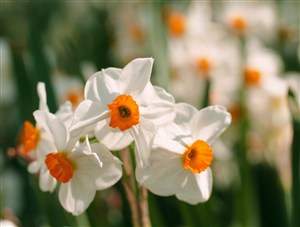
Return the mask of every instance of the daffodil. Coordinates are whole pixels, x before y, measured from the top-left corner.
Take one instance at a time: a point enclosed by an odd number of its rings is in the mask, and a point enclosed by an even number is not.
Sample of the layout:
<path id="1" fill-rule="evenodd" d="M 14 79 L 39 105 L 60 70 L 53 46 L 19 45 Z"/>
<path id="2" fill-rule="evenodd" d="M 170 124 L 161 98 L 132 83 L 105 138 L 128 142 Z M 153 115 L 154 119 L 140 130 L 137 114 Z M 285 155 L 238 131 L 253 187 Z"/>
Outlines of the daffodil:
<path id="1" fill-rule="evenodd" d="M 73 109 L 75 109 L 79 103 L 83 100 L 83 88 L 84 86 L 81 80 L 77 77 L 69 75 L 65 75 L 59 72 L 55 72 L 51 78 L 52 78 L 53 83 L 57 98 L 58 103 L 62 104 L 68 101 L 72 104 Z"/>
<path id="2" fill-rule="evenodd" d="M 41 145 L 41 151 L 43 154 L 44 160 L 39 177 L 39 184 L 42 191 L 53 191 L 59 181 L 60 185 L 59 194 L 59 200 L 61 204 L 66 210 L 74 215 L 79 215 L 85 211 L 94 198 L 96 190 L 101 190 L 110 187 L 118 181 L 122 174 L 121 162 L 111 154 L 109 150 L 103 145 L 99 143 L 90 144 L 88 138 L 82 143 L 78 145 L 77 141 L 70 137 L 67 128 L 61 119 L 53 114 L 45 111 L 34 111 L 35 118 L 42 122 L 44 128 L 48 129 L 53 137 L 53 141 L 44 141 Z"/>
<path id="3" fill-rule="evenodd" d="M 136 58 L 136 57 L 147 56 L 150 50 L 149 34 L 147 33 L 149 30 L 149 10 L 143 7 L 143 4 L 136 2 L 127 2 L 124 4 L 119 4 L 111 8 L 111 15 L 117 15 L 121 16 L 117 18 L 113 16 L 108 18 L 112 27 L 114 31 L 115 39 L 111 49 L 114 57 L 117 61 L 123 63 L 128 62 Z"/>
<path id="4" fill-rule="evenodd" d="M 275 78 L 279 78 L 279 74 L 281 73 L 283 67 L 283 63 L 281 59 L 278 54 L 276 54 L 273 50 L 263 47 L 262 43 L 258 42 L 252 39 L 247 45 L 246 50 L 246 56 L 244 70 L 244 81 L 246 86 L 250 88 L 260 87 L 266 89 L 264 90 L 272 89 L 270 81 Z"/>
<path id="5" fill-rule="evenodd" d="M 27 155 L 32 160 L 28 166 L 28 171 L 32 173 L 37 173 L 40 169 L 43 161 L 43 157 L 40 151 L 41 145 L 44 141 L 53 141 L 52 134 L 51 136 L 50 132 L 47 127 L 45 128 L 43 122 L 39 119 L 35 118 L 36 121 L 35 125 L 28 121 L 25 121 L 23 127 L 20 138 L 21 142 L 22 149 L 22 155 Z M 72 123 L 73 113 L 71 108 L 71 104 L 68 102 L 61 106 L 57 112 L 56 111 L 56 116 L 60 118 L 64 123 L 67 128 L 70 127 L 71 121 Z M 39 97 L 39 110 L 49 112 L 49 109 L 47 105 L 46 96 L 45 83 L 38 82 L 37 89 Z"/>
<path id="6" fill-rule="evenodd" d="M 211 194 L 212 186 L 212 175 L 210 167 L 213 159 L 213 150 L 212 145 L 231 122 L 231 117 L 224 107 L 220 106 L 210 106 L 202 110 L 198 111 L 193 107 L 187 104 L 181 103 L 176 105 L 176 117 L 174 123 L 167 127 L 160 129 L 154 140 L 154 145 L 151 154 L 148 168 L 137 168 L 136 172 L 137 180 L 155 194 L 165 196 L 176 195 L 177 198 L 191 204 L 195 204 L 208 200 Z"/>
<path id="7" fill-rule="evenodd" d="M 229 84 L 235 81 L 235 78 L 239 71 L 240 63 L 239 42 L 231 36 L 229 36 L 224 28 L 218 24 L 213 23 L 212 18 L 210 5 L 206 2 L 201 2 L 192 2 L 188 5 L 186 14 L 181 14 L 172 10 L 167 14 L 169 19 L 169 30 L 170 35 L 168 41 L 168 50 L 171 76 L 170 87 L 170 92 L 179 102 L 186 102 L 198 107 L 203 99 L 206 83 L 209 81 L 213 90 L 217 83 L 223 84 L 230 80 Z M 180 23 L 184 24 L 185 28 L 179 29 L 185 31 L 180 35 L 171 35 L 177 31 Z"/>
<path id="8" fill-rule="evenodd" d="M 219 21 L 227 26 L 233 32 L 238 35 L 255 36 L 266 41 L 270 41 L 275 39 L 277 34 L 278 18 L 276 5 L 271 2 L 226 2 L 223 7 L 221 12 L 218 13 L 219 17 Z"/>
<path id="9" fill-rule="evenodd" d="M 81 135 L 87 130 L 94 126 L 94 132 L 97 139 L 107 146 L 111 150 L 118 150 L 123 148 L 135 141 L 136 147 L 136 153 L 137 165 L 142 166 L 147 165 L 149 156 L 150 148 L 157 126 L 161 126 L 170 122 L 174 117 L 174 98 L 159 87 L 153 86 L 150 81 L 150 76 L 153 62 L 153 58 L 140 58 L 132 61 L 122 69 L 116 68 L 108 68 L 94 74 L 87 82 L 85 88 L 85 99 L 77 108 L 74 115 L 74 120 L 71 129 L 71 135 L 77 137 Z"/>

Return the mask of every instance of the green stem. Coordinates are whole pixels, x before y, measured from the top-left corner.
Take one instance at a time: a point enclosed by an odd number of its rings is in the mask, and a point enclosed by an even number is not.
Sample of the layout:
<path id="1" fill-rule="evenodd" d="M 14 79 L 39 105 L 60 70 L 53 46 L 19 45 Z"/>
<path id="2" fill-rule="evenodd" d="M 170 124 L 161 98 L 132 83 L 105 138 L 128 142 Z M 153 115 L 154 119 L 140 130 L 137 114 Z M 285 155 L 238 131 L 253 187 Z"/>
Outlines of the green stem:
<path id="1" fill-rule="evenodd" d="M 157 1 L 152 1 L 150 7 L 149 6 L 151 19 L 150 33 L 149 31 L 151 46 L 153 51 L 153 55 L 155 59 L 155 65 L 154 63 L 156 78 L 156 83 L 160 86 L 166 89 L 168 89 L 169 83 L 168 59 L 167 54 L 167 49 L 164 24 L 162 20 L 161 11 L 161 2 Z"/>
<path id="2" fill-rule="evenodd" d="M 242 226 L 248 226 L 255 225 L 257 220 L 256 221 L 257 216 L 256 216 L 254 211 L 253 190 L 253 182 L 250 166 L 247 159 L 248 145 L 248 141 L 247 141 L 250 124 L 247 107 L 247 91 L 246 84 L 242 83 L 239 93 L 240 103 L 242 112 L 242 116 L 240 124 L 240 137 L 237 146 L 240 173 L 241 177 L 241 184 L 240 188 L 238 192 L 238 198 L 236 206 L 237 210 L 235 211 L 237 212 L 238 224 Z M 241 38 L 241 49 L 242 59 L 246 59 L 245 41 L 243 36 Z M 243 67 L 241 70 L 241 75 L 243 78 Z"/>
<path id="3" fill-rule="evenodd" d="M 135 161 L 133 153 L 133 149 L 129 149 L 128 147 L 120 151 L 120 157 L 123 163 L 124 173 L 121 181 L 124 188 L 131 211 L 132 221 L 133 226 L 138 227 L 150 227 L 151 225 L 149 216 L 148 199 L 148 194 L 147 189 L 143 187 L 139 187 L 137 182 L 135 179 L 134 171 L 135 167 Z"/>
<path id="4" fill-rule="evenodd" d="M 78 216 L 76 216 L 76 219 L 78 226 L 90 227 L 91 226 L 87 215 L 88 214 L 84 213 Z"/>
<path id="5" fill-rule="evenodd" d="M 210 92 L 211 82 L 208 78 L 205 82 L 205 89 L 202 102 L 201 107 L 201 108 L 205 108 L 205 107 L 209 106 L 209 98 Z"/>

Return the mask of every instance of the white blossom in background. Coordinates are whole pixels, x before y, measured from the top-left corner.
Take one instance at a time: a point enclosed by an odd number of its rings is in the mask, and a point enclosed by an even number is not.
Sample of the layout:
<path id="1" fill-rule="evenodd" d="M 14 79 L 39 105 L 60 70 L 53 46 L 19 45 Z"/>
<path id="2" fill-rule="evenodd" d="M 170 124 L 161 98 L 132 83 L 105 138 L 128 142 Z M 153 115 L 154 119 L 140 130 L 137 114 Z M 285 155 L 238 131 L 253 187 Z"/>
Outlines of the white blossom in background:
<path id="1" fill-rule="evenodd" d="M 134 141 L 136 146 L 135 155 L 138 166 L 143 166 L 147 165 L 151 146 L 155 132 L 157 127 L 167 124 L 173 120 L 174 116 L 174 98 L 161 88 L 152 85 L 150 81 L 150 76 L 153 62 L 153 58 L 140 58 L 132 61 L 126 65 L 123 69 L 115 68 L 108 68 L 94 74 L 87 82 L 85 86 L 85 100 L 80 103 L 74 114 L 74 120 L 71 129 L 71 136 L 79 137 L 92 127 L 94 127 L 94 133 L 98 140 L 104 144 L 111 150 L 119 150 L 125 148 Z"/>
<path id="2" fill-rule="evenodd" d="M 51 78 L 54 89 L 58 103 L 62 104 L 68 101 L 72 104 L 73 109 L 75 109 L 79 103 L 83 100 L 84 96 L 84 82 L 82 81 L 77 77 L 69 75 L 66 75 L 62 73 L 56 72 Z"/>
<path id="3" fill-rule="evenodd" d="M 181 13 L 171 8 L 167 14 L 168 34 L 168 50 L 170 66 L 170 73 L 171 77 L 170 84 L 170 91 L 179 102 L 187 102 L 197 107 L 199 107 L 204 95 L 206 81 L 209 80 L 213 88 L 218 81 L 225 82 L 229 80 L 235 84 L 239 72 L 240 62 L 239 44 L 237 39 L 233 38 L 227 34 L 223 27 L 218 24 L 212 22 L 211 8 L 209 2 L 191 2 L 185 11 L 183 9 Z"/>
<path id="4" fill-rule="evenodd" d="M 155 194 L 163 196 L 176 195 L 177 198 L 191 204 L 196 204 L 200 202 L 204 202 L 208 200 L 211 194 L 212 186 L 212 175 L 210 167 L 213 157 L 213 149 L 211 146 L 217 139 L 223 131 L 227 128 L 231 121 L 231 115 L 221 106 L 211 106 L 198 111 L 193 107 L 187 104 L 181 103 L 176 105 L 176 117 L 173 124 L 165 128 L 161 128 L 156 135 L 151 153 L 149 166 L 145 168 L 137 168 L 136 173 L 137 179 L 139 183 L 147 188 Z"/>
<path id="5" fill-rule="evenodd" d="M 149 56 L 150 50 L 149 42 L 148 38 L 150 33 L 148 33 L 150 24 L 149 11 L 144 8 L 143 5 L 137 2 L 127 2 L 125 3 L 119 3 L 110 8 L 111 12 L 112 12 L 109 17 L 109 20 L 112 26 L 114 33 L 114 40 L 112 44 L 112 52 L 115 59 L 123 64 L 133 60 L 138 57 L 144 57 Z M 113 16 L 118 14 L 118 17 Z"/>
<path id="6" fill-rule="evenodd" d="M 185 44 L 179 48 L 170 48 L 170 55 L 171 59 L 173 54 L 178 60 L 180 59 L 181 64 L 175 62 L 171 67 L 171 82 L 170 91 L 175 97 L 179 101 L 187 102 L 195 106 L 199 107 L 204 94 L 205 86 L 208 80 L 211 84 L 211 90 L 215 90 L 219 83 L 221 88 L 226 89 L 231 89 L 232 86 L 237 86 L 240 81 L 239 77 L 240 63 L 240 56 L 236 40 L 228 39 L 230 38 L 221 31 L 212 30 L 206 37 L 198 38 L 187 38 Z M 227 86 L 223 86 L 225 82 Z M 211 99 L 214 97 L 208 97 Z"/>
<path id="7" fill-rule="evenodd" d="M 245 2 L 240 2 L 237 1 L 233 2 L 227 2 L 223 6 L 218 15 L 219 15 L 218 21 L 228 27 L 229 30 L 233 32 L 237 35 L 242 35 L 247 37 L 251 37 L 256 36 L 263 40 L 268 42 L 273 41 L 277 38 L 278 20 L 278 10 L 275 4 L 271 2 L 257 2 L 253 1 Z"/>
<path id="8" fill-rule="evenodd" d="M 247 43 L 246 50 L 246 54 L 244 66 L 242 70 L 244 83 L 250 89 L 255 89 L 257 88 L 262 89 L 270 93 L 276 92 L 277 88 L 272 85 L 272 81 L 276 83 L 283 69 L 283 63 L 279 55 L 271 49 L 265 47 L 259 42 L 255 41 L 251 41 Z"/>
<path id="9" fill-rule="evenodd" d="M 210 4 L 208 2 L 192 1 L 185 8 L 183 7 L 179 8 L 172 5 L 166 8 L 165 13 L 165 17 L 168 34 L 169 39 L 174 40 L 172 41 L 179 40 L 177 41 L 184 39 L 189 36 L 198 36 L 196 37 L 202 36 L 207 33 L 207 31 L 211 25 L 212 21 L 212 12 Z"/>

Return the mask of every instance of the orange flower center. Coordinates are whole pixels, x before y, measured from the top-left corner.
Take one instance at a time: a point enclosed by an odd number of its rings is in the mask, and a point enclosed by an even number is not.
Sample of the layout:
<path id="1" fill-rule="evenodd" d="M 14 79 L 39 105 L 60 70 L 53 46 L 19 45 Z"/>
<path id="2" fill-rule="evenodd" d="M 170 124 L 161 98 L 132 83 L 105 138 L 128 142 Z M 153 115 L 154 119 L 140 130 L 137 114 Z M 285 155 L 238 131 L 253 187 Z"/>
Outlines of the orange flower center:
<path id="1" fill-rule="evenodd" d="M 181 14 L 178 12 L 173 12 L 168 15 L 168 20 L 167 20 L 169 31 L 171 35 L 177 37 L 183 35 L 185 31 L 185 17 Z"/>
<path id="2" fill-rule="evenodd" d="M 211 69 L 211 65 L 210 61 L 206 58 L 201 58 L 203 57 L 199 58 L 197 62 L 197 66 L 199 70 L 204 76 L 208 76 L 209 73 Z"/>
<path id="3" fill-rule="evenodd" d="M 261 78 L 261 74 L 258 70 L 252 69 L 245 69 L 244 74 L 245 84 L 249 86 L 255 86 L 259 84 Z"/>
<path id="4" fill-rule="evenodd" d="M 134 125 L 137 125 L 139 122 L 139 107 L 130 95 L 121 94 L 110 104 L 108 104 L 108 107 L 110 111 L 111 120 L 109 126 L 113 128 L 117 127 L 122 131 L 123 131 L 130 128 Z"/>
<path id="5" fill-rule="evenodd" d="M 65 183 L 67 182 L 73 177 L 74 167 L 75 166 L 71 159 L 70 161 L 64 152 L 54 152 L 47 155 L 45 161 L 47 167 L 51 175 L 52 176 L 58 181 Z"/>
<path id="6" fill-rule="evenodd" d="M 238 17 L 233 18 L 232 23 L 233 28 L 238 32 L 241 33 L 245 30 L 246 26 L 246 23 L 243 17 L 239 16 L 236 16 Z"/>
<path id="7" fill-rule="evenodd" d="M 79 103 L 83 98 L 83 93 L 80 89 L 80 91 L 76 90 L 71 90 L 73 91 L 68 92 L 66 96 L 66 100 L 70 101 L 73 106 L 77 106 Z"/>
<path id="8" fill-rule="evenodd" d="M 183 155 L 182 157 L 183 163 L 184 168 L 188 169 L 192 172 L 195 173 L 199 173 L 203 171 L 209 167 L 213 159 L 213 154 L 212 149 L 209 144 L 204 141 L 200 140 L 196 140 L 190 147 L 189 146 Z"/>
<path id="9" fill-rule="evenodd" d="M 231 115 L 232 117 L 232 121 L 235 122 L 239 122 L 242 116 L 242 110 L 240 105 L 236 104 L 232 105 L 231 107 L 229 107 L 228 111 Z"/>
<path id="10" fill-rule="evenodd" d="M 39 129 L 34 127 L 33 124 L 28 121 L 25 121 L 24 124 L 21 134 L 21 142 L 23 146 L 23 150 L 25 154 L 29 153 L 30 152 L 34 149 L 35 149 L 40 138 L 40 136 Z"/>
<path id="11" fill-rule="evenodd" d="M 129 30 L 131 35 L 135 42 L 140 44 L 141 43 L 143 42 L 145 38 L 145 34 L 143 30 L 140 26 L 136 24 L 132 24 L 129 28 L 131 30 Z"/>

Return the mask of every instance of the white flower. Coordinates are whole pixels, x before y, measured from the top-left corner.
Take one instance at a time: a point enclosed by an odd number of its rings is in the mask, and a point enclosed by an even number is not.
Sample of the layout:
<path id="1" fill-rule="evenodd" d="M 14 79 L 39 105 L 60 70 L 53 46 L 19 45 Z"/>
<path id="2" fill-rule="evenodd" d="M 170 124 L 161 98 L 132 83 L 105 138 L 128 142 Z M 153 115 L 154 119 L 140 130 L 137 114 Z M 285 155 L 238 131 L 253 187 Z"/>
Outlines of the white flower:
<path id="1" fill-rule="evenodd" d="M 268 41 L 276 38 L 277 26 L 278 24 L 277 17 L 278 19 L 276 5 L 270 2 L 266 3 L 256 2 L 226 2 L 223 12 L 219 13 L 220 17 L 219 20 L 234 32 L 239 35 L 253 36 L 257 36 L 263 39 Z"/>
<path id="2" fill-rule="evenodd" d="M 0 226 L 3 227 L 17 227 L 17 225 L 13 222 L 7 219 L 0 219 Z"/>
<path id="3" fill-rule="evenodd" d="M 121 62 L 127 62 L 132 60 L 138 56 L 146 56 L 150 49 L 149 46 L 150 42 L 148 41 L 149 35 L 147 31 L 149 27 L 149 10 L 146 9 L 143 4 L 136 2 L 127 2 L 124 4 L 117 4 L 110 8 L 109 20 L 111 23 L 114 30 L 115 37 L 114 43 L 112 47 L 112 51 L 115 59 Z M 117 18 L 113 15 L 120 15 Z"/>
<path id="4" fill-rule="evenodd" d="M 136 175 L 139 182 L 155 194 L 163 196 L 175 195 L 179 199 L 187 202 L 191 204 L 195 204 L 208 200 L 210 196 L 212 188 L 212 175 L 210 167 L 213 157 L 213 152 L 211 146 L 230 123 L 231 117 L 229 113 L 221 106 L 210 106 L 197 112 L 192 106 L 182 103 L 176 105 L 176 118 L 174 124 L 164 129 L 159 130 L 154 142 L 154 146 L 151 153 L 149 166 L 146 168 L 137 168 Z"/>
<path id="5" fill-rule="evenodd" d="M 281 73 L 283 66 L 282 60 L 280 58 L 275 52 L 270 49 L 261 46 L 262 43 L 250 42 L 247 47 L 247 53 L 244 70 L 244 81 L 247 87 L 252 89 L 257 88 L 262 89 L 270 93 L 274 92 L 278 92 L 278 88 L 271 83 L 278 83 L 275 81 L 279 79 L 279 74 Z"/>
<path id="6" fill-rule="evenodd" d="M 121 162 L 111 154 L 105 146 L 101 144 L 89 144 L 87 136 L 84 143 L 75 146 L 76 140 L 70 138 L 66 127 L 60 118 L 48 112 L 38 110 L 34 112 L 35 118 L 46 128 L 50 131 L 53 137 L 53 142 L 43 141 L 41 151 L 44 157 L 44 162 L 41 168 L 39 179 L 39 184 L 42 191 L 53 191 L 58 181 L 61 182 L 59 193 L 59 200 L 61 204 L 66 210 L 74 215 L 79 215 L 85 211 L 94 198 L 96 191 L 108 188 L 117 182 L 120 178 L 122 174 Z"/>
<path id="7" fill-rule="evenodd" d="M 65 75 L 58 72 L 57 72 L 53 75 L 52 79 L 57 98 L 58 103 L 62 104 L 66 102 L 67 101 L 71 102 L 72 105 L 74 109 L 76 108 L 79 103 L 83 100 L 83 92 L 84 88 L 83 83 L 79 78 L 71 75 Z"/>
<path id="8" fill-rule="evenodd" d="M 44 141 L 53 141 L 53 137 L 47 127 L 45 129 L 43 122 L 40 122 L 39 119 L 35 119 L 36 121 L 36 125 L 34 125 L 28 121 L 24 121 L 24 126 L 21 135 L 22 151 L 23 155 L 28 155 L 32 160 L 28 166 L 28 171 L 32 173 L 37 173 L 40 169 L 44 158 L 40 151 L 41 145 Z M 61 106 L 57 112 L 56 111 L 56 116 L 60 118 L 64 123 L 67 128 L 69 128 L 71 124 L 73 117 L 73 113 L 71 108 L 71 104 L 68 102 Z M 49 109 L 47 105 L 46 96 L 45 83 L 38 82 L 37 89 L 39 97 L 39 110 L 49 112 Z"/>
<path id="9" fill-rule="evenodd" d="M 169 38 L 173 40 L 178 40 L 183 39 L 187 36 L 203 36 L 207 34 L 207 31 L 212 21 L 212 10 L 210 4 L 207 2 L 194 1 L 190 2 L 186 11 L 180 10 L 173 7 L 167 8 L 166 13 L 166 23 L 168 28 Z"/>
<path id="10" fill-rule="evenodd" d="M 153 58 L 142 58 L 131 61 L 124 69 L 112 68 L 104 69 L 91 77 L 87 82 L 85 88 L 85 99 L 77 108 L 74 115 L 74 121 L 71 128 L 71 135 L 77 137 L 81 135 L 92 126 L 96 126 L 94 131 L 96 138 L 112 150 L 118 150 L 127 146 L 135 140 L 136 146 L 136 159 L 139 166 L 147 165 L 150 149 L 156 127 L 169 123 L 173 119 L 174 115 L 173 109 L 174 105 L 174 98 L 161 88 L 153 86 L 150 82 L 150 76 L 153 62 Z"/>
<path id="11" fill-rule="evenodd" d="M 175 96 L 176 100 L 187 102 L 195 106 L 199 106 L 203 98 L 205 89 L 205 85 L 207 81 L 210 81 L 212 90 L 213 89 L 220 84 L 223 89 L 230 88 L 235 85 L 238 81 L 237 79 L 239 75 L 238 73 L 240 69 L 240 55 L 238 51 L 237 41 L 231 39 L 229 40 L 227 35 L 221 35 L 222 32 L 219 32 L 219 35 L 214 37 L 212 33 L 208 33 L 206 37 L 191 39 L 185 39 L 186 42 L 182 45 L 175 46 L 175 42 L 170 48 L 171 65 L 172 69 L 171 93 Z M 172 58 L 177 58 L 177 60 L 173 62 Z M 181 63 L 176 62 L 179 58 Z M 232 59 L 229 62 L 228 59 Z"/>

